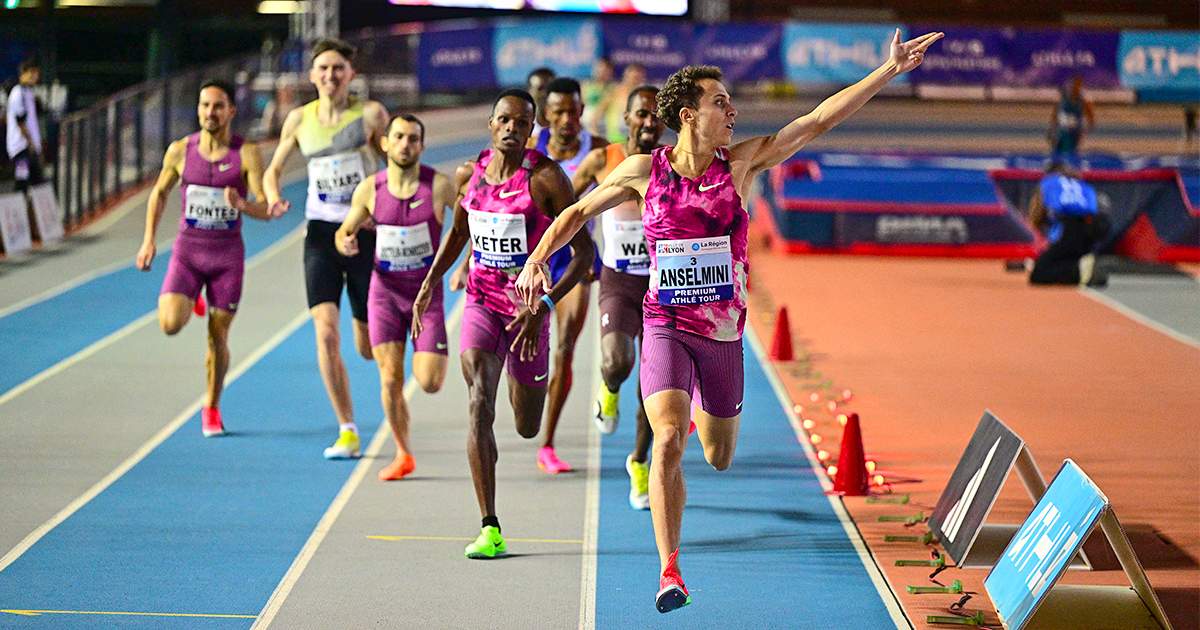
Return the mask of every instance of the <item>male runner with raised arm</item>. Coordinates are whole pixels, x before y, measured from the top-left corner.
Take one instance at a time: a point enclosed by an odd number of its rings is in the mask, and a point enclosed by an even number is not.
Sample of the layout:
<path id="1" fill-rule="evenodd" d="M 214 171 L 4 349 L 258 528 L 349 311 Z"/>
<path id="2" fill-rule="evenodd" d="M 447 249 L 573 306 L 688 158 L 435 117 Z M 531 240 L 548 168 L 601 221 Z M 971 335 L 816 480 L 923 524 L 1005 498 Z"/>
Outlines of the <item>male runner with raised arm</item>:
<path id="1" fill-rule="evenodd" d="M 355 343 L 360 355 L 370 361 L 373 357 L 369 338 L 367 306 L 375 246 L 375 232 L 369 228 L 358 231 L 359 253 L 349 258 L 336 250 L 333 237 L 349 211 L 353 192 L 384 156 L 379 144 L 389 121 L 385 107 L 374 101 L 363 101 L 348 94 L 355 74 L 352 64 L 356 49 L 341 40 L 322 40 L 313 46 L 310 80 L 317 88 L 318 99 L 290 112 L 284 122 L 278 147 L 264 175 L 264 188 L 271 203 L 282 200 L 280 181 L 287 158 L 298 148 L 307 161 L 308 191 L 305 208 L 307 223 L 304 256 L 307 301 L 314 322 L 319 369 L 339 425 L 338 440 L 323 452 L 327 459 L 357 458 L 360 454 L 360 441 L 354 418 L 347 371 L 341 354 L 340 307 L 343 285 L 351 305 Z"/>
<path id="2" fill-rule="evenodd" d="M 397 446 L 396 459 L 378 473 L 381 481 L 402 479 L 416 468 L 409 442 L 409 412 L 403 392 L 405 344 L 411 327 L 412 305 L 440 243 L 446 207 L 454 202 L 456 194 L 450 179 L 419 162 L 424 149 L 424 124 L 412 114 L 400 114 L 392 120 L 380 145 L 387 156 L 387 167 L 357 186 L 349 213 L 336 234 L 335 243 L 340 254 L 350 257 L 358 254 L 357 230 L 372 217 L 376 226 L 375 266 L 370 285 L 368 304 L 368 324 L 371 347 L 380 372 L 382 406 Z M 444 381 L 447 365 L 447 343 L 442 286 L 438 284 L 434 289 L 428 310 L 423 315 L 423 333 L 413 340 L 413 375 L 427 393 L 439 391 Z"/>
<path id="3" fill-rule="evenodd" d="M 147 272 L 156 253 L 155 236 L 163 213 L 167 195 L 178 179 L 183 200 L 179 228 L 160 294 L 158 307 L 160 328 L 168 335 L 176 335 L 188 321 L 203 288 L 207 287 L 209 308 L 206 398 L 201 414 L 203 436 L 210 437 L 225 435 L 219 404 L 229 363 L 228 333 L 240 300 L 243 282 L 245 250 L 241 234 L 241 217 L 243 213 L 264 221 L 281 215 L 287 210 L 283 203 L 268 204 L 262 186 L 262 165 L 257 146 L 232 133 L 231 124 L 236 112 L 233 87 L 222 81 L 207 81 L 199 91 L 198 113 L 201 131 L 168 145 L 161 172 L 148 200 L 144 240 L 137 255 L 137 268 Z M 247 187 L 258 201 L 246 201 Z"/>
<path id="4" fill-rule="evenodd" d="M 651 281 L 643 303 L 645 329 L 640 375 L 645 407 L 655 437 L 650 474 L 651 511 L 662 572 L 655 607 L 667 613 L 691 603 L 677 564 L 682 516 L 686 495 L 681 463 L 690 417 L 695 422 L 706 460 L 718 471 L 729 467 L 736 444 L 743 395 L 742 336 L 746 315 L 747 239 L 748 215 L 745 207 L 755 175 L 788 159 L 813 139 L 854 113 L 893 78 L 920 65 L 925 50 L 943 34 L 934 32 L 904 43 L 897 28 L 887 61 L 864 79 L 829 98 L 770 137 L 756 137 L 731 146 L 736 115 L 718 69 L 711 66 L 689 66 L 671 75 L 658 95 L 658 113 L 666 125 L 679 133 L 678 145 L 627 158 L 592 193 L 560 214 L 528 259 L 515 288 L 531 308 L 539 307 L 538 296 L 549 287 L 544 262 L 552 252 L 575 236 L 588 219 L 632 199 L 640 205 L 650 256 Z M 693 418 L 692 403 L 699 407 Z"/>
<path id="5" fill-rule="evenodd" d="M 554 474 L 571 470 L 569 464 L 559 459 L 554 448 L 554 439 L 558 423 L 573 381 L 573 358 L 575 347 L 586 320 L 592 282 L 600 270 L 599 259 L 594 259 L 591 271 L 555 305 L 555 318 L 558 335 L 547 393 L 547 405 L 542 445 L 537 454 L 538 467 L 547 473 Z M 582 125 L 583 103 L 580 84 L 572 78 L 558 77 L 546 84 L 546 118 L 550 125 L 528 141 L 532 148 L 556 161 L 568 177 L 572 178 L 590 152 L 609 143 L 605 140 L 591 135 Z M 557 282 L 564 274 L 573 253 L 564 247 L 553 254 L 549 261 L 552 282 Z M 592 183 L 573 187 L 577 199 L 590 189 Z"/>
<path id="6" fill-rule="evenodd" d="M 599 306 L 601 322 L 601 375 L 603 381 L 597 393 L 595 419 L 598 429 L 605 434 L 614 433 L 618 422 L 618 393 L 621 385 L 631 373 L 642 336 L 642 303 L 649 284 L 649 255 L 644 234 L 640 208 L 636 202 L 628 201 L 601 216 L 604 243 L 599 293 Z M 656 100 L 658 88 L 647 85 L 636 88 L 627 100 L 624 119 L 631 135 L 626 142 L 594 150 L 587 156 L 574 175 L 573 185 L 577 191 L 583 191 L 602 182 L 623 160 L 632 155 L 648 155 L 656 148 L 666 127 L 658 117 Z M 653 436 L 642 403 L 639 383 L 636 441 L 625 463 L 631 486 L 629 498 L 631 508 L 649 510 L 648 481 L 649 473 L 648 456 Z"/>
<path id="7" fill-rule="evenodd" d="M 516 277 L 552 220 L 575 199 L 569 181 L 555 162 L 527 146 L 536 110 L 533 98 L 524 90 L 508 90 L 497 97 L 489 123 L 493 144 L 475 160 L 459 167 L 455 178 L 462 211 L 455 213 L 451 228 L 413 305 L 413 335 L 421 335 L 422 316 L 442 279 L 470 238 L 473 258 L 468 278 L 461 336 L 461 362 L 469 393 L 468 455 L 482 519 L 482 533 L 464 550 L 467 558 L 482 559 L 507 554 L 495 508 L 497 448 L 493 429 L 497 391 L 501 371 L 507 363 L 509 397 L 518 433 L 529 440 L 537 435 L 540 426 L 549 368 L 549 332 L 544 322 L 550 307 L 535 312 L 523 305 L 514 288 Z M 577 234 L 561 244 L 570 245 L 575 254 L 563 278 L 541 297 L 548 307 L 563 297 L 584 274 L 595 252 L 588 234 Z"/>

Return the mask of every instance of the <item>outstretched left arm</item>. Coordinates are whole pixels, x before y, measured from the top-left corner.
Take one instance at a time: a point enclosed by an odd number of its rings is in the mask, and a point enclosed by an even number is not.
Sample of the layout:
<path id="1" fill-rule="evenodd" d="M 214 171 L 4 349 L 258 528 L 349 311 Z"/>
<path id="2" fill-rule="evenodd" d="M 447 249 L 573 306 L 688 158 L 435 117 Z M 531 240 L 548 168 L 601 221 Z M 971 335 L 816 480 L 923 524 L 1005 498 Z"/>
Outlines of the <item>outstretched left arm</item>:
<path id="1" fill-rule="evenodd" d="M 938 31 L 901 43 L 901 34 L 898 28 L 891 42 L 891 52 L 889 60 L 862 80 L 825 100 L 811 112 L 798 118 L 771 137 L 756 137 L 730 147 L 730 160 L 748 160 L 750 176 L 782 163 L 819 135 L 832 128 L 855 112 L 883 88 L 891 79 L 915 68 L 923 61 L 923 54 L 928 47 L 944 35 Z"/>

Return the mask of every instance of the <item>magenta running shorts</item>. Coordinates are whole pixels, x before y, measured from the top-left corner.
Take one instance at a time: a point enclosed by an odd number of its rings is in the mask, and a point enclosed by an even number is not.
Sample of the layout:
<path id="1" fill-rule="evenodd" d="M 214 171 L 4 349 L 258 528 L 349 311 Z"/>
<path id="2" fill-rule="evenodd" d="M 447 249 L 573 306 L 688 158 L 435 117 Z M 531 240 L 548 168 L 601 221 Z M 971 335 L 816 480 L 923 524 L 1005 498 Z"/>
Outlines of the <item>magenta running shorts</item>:
<path id="1" fill-rule="evenodd" d="M 176 238 L 160 294 L 181 294 L 193 300 L 197 299 L 202 288 L 207 287 L 207 300 L 210 307 L 236 313 L 242 292 L 245 258 L 245 247 L 240 235 L 215 237 L 190 235 L 187 231 L 182 231 Z"/>
<path id="2" fill-rule="evenodd" d="M 710 415 L 721 418 L 730 418 L 740 414 L 743 400 L 743 347 L 741 341 L 718 341 L 692 333 L 662 326 L 646 326 L 644 330 L 640 367 L 640 381 L 644 399 L 660 391 L 676 389 L 690 393 L 694 404 Z"/>
<path id="3" fill-rule="evenodd" d="M 538 387 L 546 387 L 549 370 L 549 326 L 545 324 L 539 338 L 538 351 L 531 362 L 521 361 L 518 354 L 510 353 L 509 349 L 518 332 L 516 328 L 510 331 L 504 329 L 513 320 L 511 316 L 500 314 L 477 303 L 467 303 L 464 309 L 461 334 L 461 352 L 474 347 L 498 355 L 505 363 L 510 377 L 527 386 Z"/>
<path id="4" fill-rule="evenodd" d="M 424 279 L 395 277 L 375 270 L 371 275 L 367 305 L 367 318 L 370 342 L 372 347 L 391 342 L 404 343 L 410 334 L 414 301 Z M 413 343 L 414 352 L 426 352 L 448 355 L 444 311 L 443 285 L 438 284 L 435 288 L 428 308 L 422 317 L 423 330 Z"/>

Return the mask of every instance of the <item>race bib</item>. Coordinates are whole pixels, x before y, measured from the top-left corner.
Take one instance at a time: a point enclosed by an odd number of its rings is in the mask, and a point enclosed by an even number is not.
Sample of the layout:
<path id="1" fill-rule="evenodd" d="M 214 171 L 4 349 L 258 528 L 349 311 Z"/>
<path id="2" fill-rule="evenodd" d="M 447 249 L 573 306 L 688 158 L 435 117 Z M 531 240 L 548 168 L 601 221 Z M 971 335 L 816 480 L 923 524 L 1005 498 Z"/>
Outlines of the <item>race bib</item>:
<path id="1" fill-rule="evenodd" d="M 212 230 L 228 230 L 235 229 L 240 214 L 237 210 L 226 204 L 223 188 L 194 185 L 188 185 L 185 200 L 184 216 L 186 224 L 193 228 Z"/>
<path id="2" fill-rule="evenodd" d="M 470 211 L 468 219 L 472 239 L 474 262 L 485 266 L 498 269 L 509 269 L 524 266 L 528 256 L 527 234 L 525 224 L 525 216 L 521 214 L 508 214 L 479 211 Z"/>
<path id="3" fill-rule="evenodd" d="M 728 235 L 697 239 L 671 240 L 660 240 L 656 242 L 658 290 L 658 300 L 661 305 L 676 306 L 701 304 L 734 299 L 734 294 L 730 240 Z"/>
<path id="4" fill-rule="evenodd" d="M 376 233 L 376 256 L 380 270 L 393 272 L 426 269 L 431 265 L 434 257 L 434 249 L 427 222 L 411 226 L 377 225 L 375 229 Z"/>
<path id="5" fill-rule="evenodd" d="M 641 220 L 634 221 L 612 221 L 604 223 L 606 242 L 605 257 L 607 266 L 622 272 L 646 271 L 650 265 L 648 249 L 644 234 L 644 227 Z"/>
<path id="6" fill-rule="evenodd" d="M 1080 116 L 1070 112 L 1060 111 L 1057 116 L 1059 126 L 1065 130 L 1072 131 L 1077 130 L 1081 126 Z"/>
<path id="7" fill-rule="evenodd" d="M 311 189 L 315 192 L 319 200 L 326 203 L 349 204 L 355 189 L 359 183 L 365 179 L 365 172 L 361 155 L 356 152 L 348 152 L 331 156 L 311 158 L 308 162 L 308 175 Z"/>

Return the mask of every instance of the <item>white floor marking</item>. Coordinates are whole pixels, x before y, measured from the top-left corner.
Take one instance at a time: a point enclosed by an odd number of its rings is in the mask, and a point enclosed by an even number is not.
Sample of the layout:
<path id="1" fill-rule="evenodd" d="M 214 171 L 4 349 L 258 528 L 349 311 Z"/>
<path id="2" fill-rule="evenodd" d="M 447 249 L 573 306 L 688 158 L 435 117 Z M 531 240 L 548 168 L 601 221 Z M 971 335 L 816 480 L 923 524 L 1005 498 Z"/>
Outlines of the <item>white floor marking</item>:
<path id="1" fill-rule="evenodd" d="M 847 535 L 898 630 L 911 630 L 913 626 L 898 601 L 895 594 L 888 585 L 879 566 L 867 547 L 856 525 L 849 516 L 840 496 L 827 494 L 828 501 L 843 527 Z M 771 385 L 803 448 L 814 473 L 826 494 L 832 490 L 832 485 L 807 439 L 799 419 L 794 413 L 790 399 L 784 386 L 770 363 L 765 359 L 766 353 L 753 328 L 747 326 L 745 335 L 763 371 Z"/>
<path id="2" fill-rule="evenodd" d="M 157 309 L 140 317 L 132 322 L 46 369 L 0 395 L 0 406 L 8 402 L 32 388 L 125 338 L 146 324 L 157 320 Z M 248 271 L 302 238 L 304 233 L 304 225 L 301 225 L 280 240 L 247 261 L 245 269 Z"/>
<path id="3" fill-rule="evenodd" d="M 391 435 L 390 427 L 385 419 L 380 425 L 351 474 L 321 519 L 260 613 L 250 630 L 263 630 L 269 627 L 327 535 L 365 477 Z M 448 334 L 459 326 L 466 298 L 462 295 L 445 323 Z M 410 376 L 404 387 L 403 394 L 407 400 L 414 395 L 419 385 L 414 377 Z"/>
<path id="4" fill-rule="evenodd" d="M 0 559 L 0 571 L 2 571 L 45 535 L 85 505 L 136 465 L 173 434 L 199 411 L 205 399 L 202 394 L 172 421 L 136 450 L 133 454 L 81 495 L 36 529 Z M 310 316 L 306 308 L 282 329 L 261 345 L 229 372 L 226 379 L 226 387 L 230 385 L 307 321 Z"/>
<path id="5" fill-rule="evenodd" d="M 599 492 L 601 461 L 601 437 L 599 431 L 591 425 L 588 430 L 586 497 L 584 517 L 580 601 L 580 611 L 579 630 L 595 630 L 596 587 L 597 575 L 597 557 L 600 497 Z M 601 362 L 600 334 L 593 334 L 595 366 L 592 370 L 592 380 L 590 394 L 594 396 L 600 386 L 601 376 L 598 368 Z M 596 307 L 596 293 L 593 291 L 593 303 L 588 309 Z M 595 316 L 588 321 L 595 321 Z"/>
<path id="6" fill-rule="evenodd" d="M 1154 320 L 1109 297 L 1102 292 L 1092 288 L 1080 287 L 1080 293 L 1114 310 L 1123 315 L 1156 331 L 1192 347 L 1200 348 L 1200 341 Z"/>

